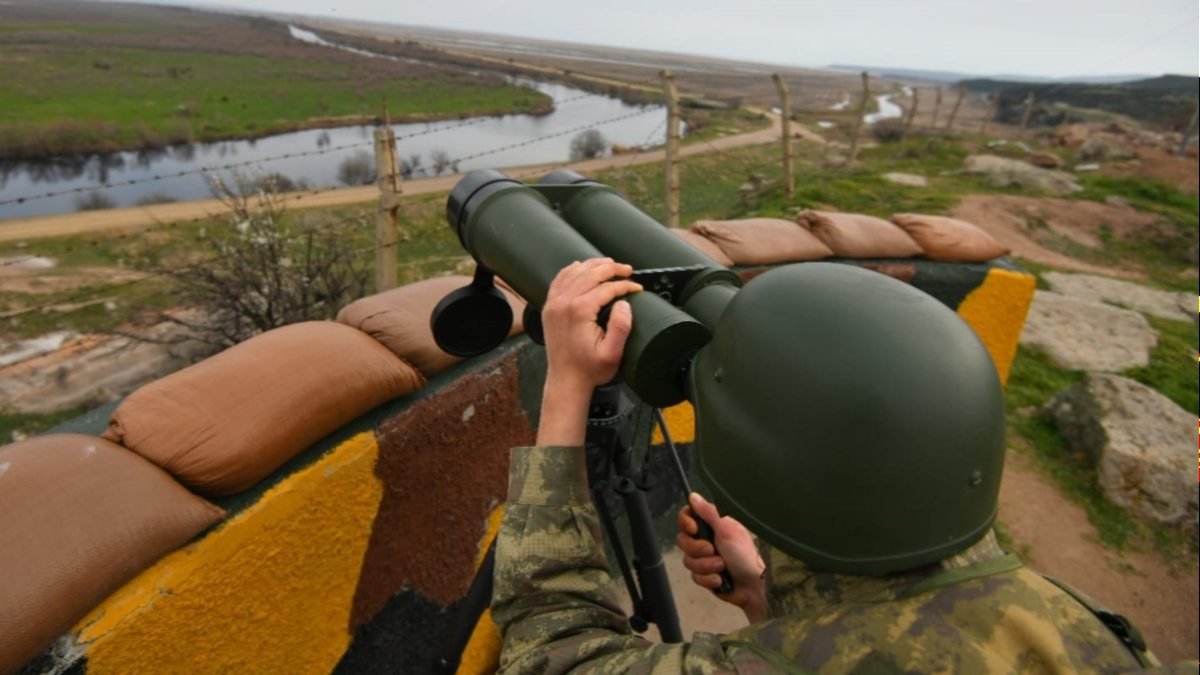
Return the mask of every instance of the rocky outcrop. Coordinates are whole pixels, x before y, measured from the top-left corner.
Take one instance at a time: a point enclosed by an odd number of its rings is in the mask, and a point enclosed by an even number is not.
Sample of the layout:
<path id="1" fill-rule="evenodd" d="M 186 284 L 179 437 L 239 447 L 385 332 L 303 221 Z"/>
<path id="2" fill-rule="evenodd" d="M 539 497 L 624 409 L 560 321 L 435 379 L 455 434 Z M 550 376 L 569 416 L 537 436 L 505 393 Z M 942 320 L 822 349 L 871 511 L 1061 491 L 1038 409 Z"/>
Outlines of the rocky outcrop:
<path id="1" fill-rule="evenodd" d="M 1123 307 L 1162 318 L 1182 321 L 1194 318 L 1194 295 L 1189 293 L 1162 291 L 1137 284 L 1093 275 L 1046 272 L 1042 276 L 1054 292 L 1083 300 Z"/>
<path id="2" fill-rule="evenodd" d="M 1125 377 L 1103 374 L 1089 374 L 1085 380 L 1059 394 L 1046 406 L 1070 448 L 1087 454 L 1095 464 L 1101 489 L 1111 501 L 1140 515 L 1159 522 L 1172 524 L 1197 519 L 1198 484 L 1193 480 L 1195 467 L 1196 417 L 1153 389 Z"/>
<path id="3" fill-rule="evenodd" d="M 158 324 L 146 331 L 143 340 L 117 335 L 86 335 L 65 344 L 61 349 L 0 368 L 0 407 L 18 413 L 45 413 L 78 407 L 91 407 L 124 396 L 144 384 L 184 367 L 214 351 L 210 345 L 181 339 L 179 328 L 170 322 Z M 146 339 L 171 343 L 160 344 Z"/>
<path id="4" fill-rule="evenodd" d="M 1073 176 L 1065 172 L 1039 168 L 1023 161 L 991 155 L 971 155 L 964 160 L 964 168 L 967 173 L 984 175 L 986 184 L 992 187 L 1019 187 L 1063 195 L 1077 192 L 1082 189 Z"/>
<path id="5" fill-rule="evenodd" d="M 1142 315 L 1136 312 L 1063 295 L 1055 292 L 1039 290 L 1035 293 L 1020 340 L 1021 345 L 1032 345 L 1043 349 L 1060 367 L 1085 371 L 1116 372 L 1149 364 L 1150 351 L 1157 345 L 1157 334 Z"/>

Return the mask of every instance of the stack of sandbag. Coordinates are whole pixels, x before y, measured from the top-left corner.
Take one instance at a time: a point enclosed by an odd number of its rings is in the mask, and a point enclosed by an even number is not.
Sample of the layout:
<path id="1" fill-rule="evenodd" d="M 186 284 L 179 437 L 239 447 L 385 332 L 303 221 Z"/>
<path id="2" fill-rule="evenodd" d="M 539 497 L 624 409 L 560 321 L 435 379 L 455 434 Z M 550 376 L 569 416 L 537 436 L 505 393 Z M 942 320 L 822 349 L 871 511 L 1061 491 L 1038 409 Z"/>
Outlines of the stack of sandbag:
<path id="1" fill-rule="evenodd" d="M 691 232 L 701 236 L 715 244 L 734 265 L 763 265 L 814 260 L 818 260 L 834 254 L 831 249 L 807 231 L 788 220 L 773 218 L 752 218 L 732 221 L 703 220 L 693 223 Z"/>
<path id="2" fill-rule="evenodd" d="M 225 516 L 223 510 L 190 493 L 163 471 L 133 452 L 103 439 L 77 434 L 51 434 L 0 447 L 0 673 L 15 672 L 112 592 L 166 554 L 183 545 Z"/>
<path id="3" fill-rule="evenodd" d="M 896 214 L 890 221 L 864 214 L 806 210 L 799 213 L 796 222 L 773 218 L 757 218 L 723 221 L 704 220 L 695 222 L 688 231 L 674 230 L 675 234 L 721 265 L 730 266 L 768 265 L 818 260 L 828 257 L 853 258 L 900 258 L 923 257 L 933 260 L 957 262 L 982 262 L 1006 255 L 1009 251 L 979 227 L 965 221 L 945 217 L 916 214 Z"/>
<path id="4" fill-rule="evenodd" d="M 434 309 L 440 301 L 450 293 L 471 283 L 472 278 L 464 276 L 444 276 L 425 280 L 357 300 L 343 308 L 337 316 L 337 321 L 360 331 L 372 337 L 405 362 L 412 365 L 427 378 L 461 361 L 461 358 L 443 352 L 434 341 L 430 319 Z M 523 332 L 522 317 L 526 302 L 501 283 L 496 286 L 503 292 L 513 311 L 514 321 L 509 336 Z"/>
<path id="5" fill-rule="evenodd" d="M 202 495 L 229 495 L 249 488 L 315 442 L 382 403 L 415 390 L 425 384 L 422 375 L 368 335 L 336 322 L 306 322 L 275 329 L 254 337 L 204 361 L 142 387 L 124 401 L 114 413 L 104 437 L 132 449 Z"/>

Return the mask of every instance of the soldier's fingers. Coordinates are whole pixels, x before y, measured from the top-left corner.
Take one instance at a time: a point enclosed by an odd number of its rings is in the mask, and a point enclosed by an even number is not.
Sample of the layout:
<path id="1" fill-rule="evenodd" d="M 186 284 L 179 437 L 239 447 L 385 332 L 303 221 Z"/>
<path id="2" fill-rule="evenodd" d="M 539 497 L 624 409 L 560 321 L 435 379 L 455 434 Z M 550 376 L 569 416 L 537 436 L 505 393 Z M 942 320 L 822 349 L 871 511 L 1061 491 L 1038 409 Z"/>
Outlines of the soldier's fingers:
<path id="1" fill-rule="evenodd" d="M 717 574 L 725 569 L 724 561 L 718 556 L 710 556 L 712 557 L 694 558 L 685 558 L 683 561 L 684 567 L 694 574 Z"/>
<path id="2" fill-rule="evenodd" d="M 624 280 L 622 281 L 606 281 L 590 288 L 574 298 L 572 305 L 575 311 L 581 316 L 586 316 L 594 320 L 599 313 L 601 308 L 618 298 L 642 291 L 642 285 L 635 282 Z"/>
<path id="3" fill-rule="evenodd" d="M 677 514 L 677 526 L 681 533 L 687 535 L 695 535 L 697 531 L 697 525 L 693 517 L 689 506 L 686 505 L 681 507 Z"/>
<path id="4" fill-rule="evenodd" d="M 632 267 L 625 264 L 617 263 L 610 258 L 595 258 L 584 261 L 577 266 L 568 267 L 569 273 L 563 284 L 564 291 L 577 295 L 585 293 L 592 288 L 606 281 L 622 277 L 628 277 L 633 271 Z"/>
<path id="5" fill-rule="evenodd" d="M 691 576 L 694 583 L 710 590 L 714 590 L 721 586 L 721 577 L 717 574 L 699 574 L 693 573 Z"/>
<path id="6" fill-rule="evenodd" d="M 701 539 L 697 539 L 689 535 L 678 533 L 676 539 L 677 544 L 680 550 L 685 556 L 693 558 L 707 557 L 715 555 L 715 551 L 711 543 Z"/>

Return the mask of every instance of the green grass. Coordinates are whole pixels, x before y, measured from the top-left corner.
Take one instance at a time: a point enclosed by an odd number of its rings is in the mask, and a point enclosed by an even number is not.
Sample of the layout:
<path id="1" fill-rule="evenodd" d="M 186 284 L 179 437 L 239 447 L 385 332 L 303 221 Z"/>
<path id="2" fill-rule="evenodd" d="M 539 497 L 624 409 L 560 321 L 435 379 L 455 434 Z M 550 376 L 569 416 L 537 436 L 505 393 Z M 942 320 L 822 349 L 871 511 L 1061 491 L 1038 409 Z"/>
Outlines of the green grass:
<path id="1" fill-rule="evenodd" d="M 14 413 L 0 410 L 0 445 L 16 440 L 15 434 L 29 436 L 43 432 L 84 413 L 85 408 L 74 408 L 46 414 L 32 413 Z"/>
<path id="2" fill-rule="evenodd" d="M 1123 375 L 1140 382 L 1158 391 L 1188 411 L 1200 415 L 1200 387 L 1197 376 L 1197 346 L 1200 339 L 1197 323 L 1193 321 L 1175 321 L 1149 316 L 1147 318 L 1159 336 L 1159 343 L 1151 353 L 1150 362 L 1147 366 L 1124 371 Z"/>

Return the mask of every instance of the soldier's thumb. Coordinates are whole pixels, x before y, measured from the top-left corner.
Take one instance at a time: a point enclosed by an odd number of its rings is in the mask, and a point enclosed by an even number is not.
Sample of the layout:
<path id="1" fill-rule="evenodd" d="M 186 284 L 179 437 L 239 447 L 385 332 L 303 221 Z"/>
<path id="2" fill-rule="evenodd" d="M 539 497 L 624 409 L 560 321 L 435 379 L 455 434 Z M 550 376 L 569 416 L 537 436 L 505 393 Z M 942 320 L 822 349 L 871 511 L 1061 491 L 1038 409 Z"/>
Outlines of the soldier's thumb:
<path id="1" fill-rule="evenodd" d="M 715 532 L 719 526 L 720 515 L 715 505 L 705 499 L 698 493 L 693 492 L 689 497 L 689 503 L 694 514 L 705 521 Z"/>

